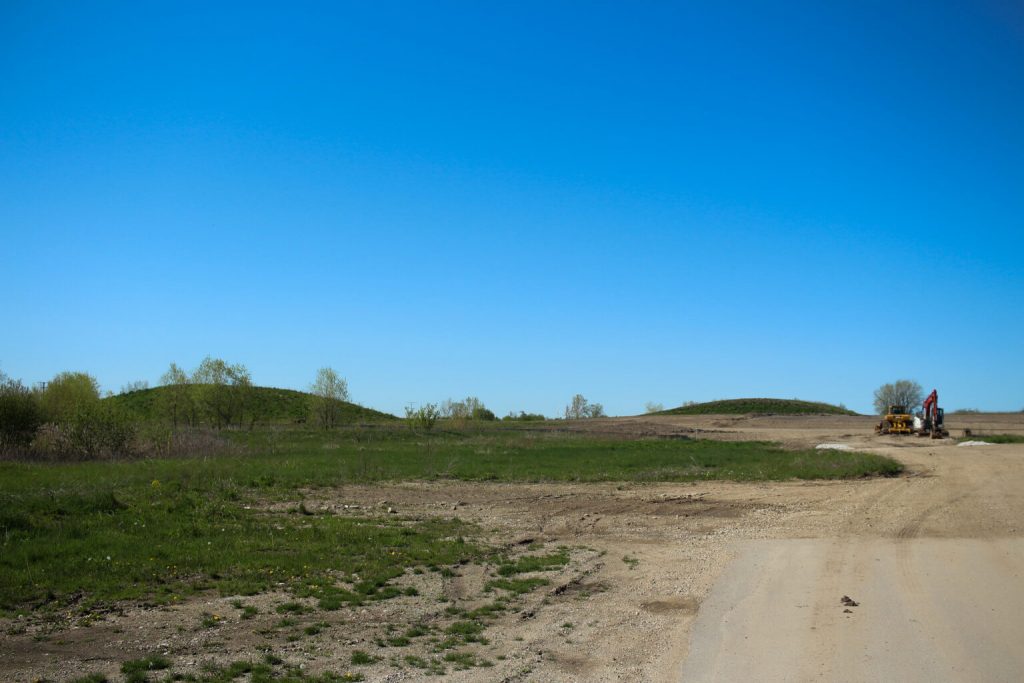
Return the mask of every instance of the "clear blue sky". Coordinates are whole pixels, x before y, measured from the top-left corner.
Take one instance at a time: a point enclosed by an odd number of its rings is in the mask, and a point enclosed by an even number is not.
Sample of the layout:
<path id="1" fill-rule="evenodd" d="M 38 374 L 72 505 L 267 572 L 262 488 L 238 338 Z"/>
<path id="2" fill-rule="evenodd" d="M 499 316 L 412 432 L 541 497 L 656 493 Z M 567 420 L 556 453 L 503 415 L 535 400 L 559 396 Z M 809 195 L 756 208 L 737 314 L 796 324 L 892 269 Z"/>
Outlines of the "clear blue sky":
<path id="1" fill-rule="evenodd" d="M 18 2 L 0 2 L 0 370 L 31 383 L 67 369 L 89 371 L 109 390 L 142 378 L 154 384 L 172 360 L 193 369 L 207 353 L 247 365 L 258 384 L 304 389 L 324 364 L 347 376 L 355 400 L 381 410 L 475 394 L 499 414 L 518 409 L 555 415 L 577 391 L 614 414 L 642 413 L 644 403 L 763 396 L 831 401 L 867 412 L 876 386 L 905 376 L 938 389 L 947 408 L 1024 409 L 1024 8 L 1018 2 L 592 3 L 280 3 Z"/>

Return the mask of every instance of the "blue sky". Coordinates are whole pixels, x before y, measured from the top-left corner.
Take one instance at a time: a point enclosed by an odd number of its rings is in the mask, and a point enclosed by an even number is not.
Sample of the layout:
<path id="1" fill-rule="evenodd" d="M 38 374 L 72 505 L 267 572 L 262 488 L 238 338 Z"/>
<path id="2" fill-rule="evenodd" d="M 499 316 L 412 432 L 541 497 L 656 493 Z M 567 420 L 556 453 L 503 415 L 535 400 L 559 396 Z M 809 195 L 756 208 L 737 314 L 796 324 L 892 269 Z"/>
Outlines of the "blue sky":
<path id="1" fill-rule="evenodd" d="M 396 413 L 405 405 L 475 394 L 497 413 L 524 410 L 554 415 L 578 392 L 615 414 L 642 413 L 644 403 L 759 396 L 825 400 L 868 412 L 874 387 L 905 376 L 938 390 L 947 408 L 1024 409 L 1024 265 L 1024 9 L 1015 2 L 825 3 L 385 3 L 52 3 L 0 2 L 0 237 L 2 244 L 0 370 L 33 383 L 66 369 L 90 371 L 109 390 L 142 378 L 154 384 L 172 360 L 190 369 L 208 354 L 247 364 L 258 384 L 304 389 L 324 364 L 347 376 L 355 401 Z"/>

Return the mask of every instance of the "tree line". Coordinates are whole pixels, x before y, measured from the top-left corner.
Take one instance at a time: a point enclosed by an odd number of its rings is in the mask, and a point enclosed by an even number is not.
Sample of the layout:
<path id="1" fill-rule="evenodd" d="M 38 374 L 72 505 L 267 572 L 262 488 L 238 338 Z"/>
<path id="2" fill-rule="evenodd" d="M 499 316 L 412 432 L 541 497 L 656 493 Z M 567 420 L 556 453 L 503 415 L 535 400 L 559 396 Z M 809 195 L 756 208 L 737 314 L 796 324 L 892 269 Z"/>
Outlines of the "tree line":
<path id="1" fill-rule="evenodd" d="M 86 372 L 60 372 L 47 382 L 30 387 L 0 371 L 0 454 L 7 456 L 75 457 L 85 459 L 131 455 L 152 451 L 158 445 L 182 440 L 181 433 L 203 429 L 251 428 L 267 418 L 267 406 L 258 400 L 249 370 L 243 365 L 208 356 L 190 373 L 173 362 L 161 378 L 156 425 L 116 401 L 102 400 L 98 381 Z M 339 425 L 344 406 L 350 399 L 347 381 L 330 367 L 320 368 L 312 385 L 306 412 L 308 420 L 327 430 Z M 148 388 L 145 384 L 136 382 L 126 386 L 121 392 L 129 393 Z"/>

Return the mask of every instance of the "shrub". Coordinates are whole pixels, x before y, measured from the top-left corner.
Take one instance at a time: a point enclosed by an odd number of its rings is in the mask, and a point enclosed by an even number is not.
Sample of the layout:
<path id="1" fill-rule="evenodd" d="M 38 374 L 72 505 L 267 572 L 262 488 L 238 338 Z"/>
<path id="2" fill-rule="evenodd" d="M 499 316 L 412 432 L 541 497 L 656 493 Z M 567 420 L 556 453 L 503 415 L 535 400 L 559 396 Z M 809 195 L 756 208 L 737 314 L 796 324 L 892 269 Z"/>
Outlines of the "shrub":
<path id="1" fill-rule="evenodd" d="M 60 422 L 46 425 L 39 430 L 33 449 L 37 455 L 86 460 L 130 456 L 136 452 L 136 426 L 129 415 L 109 403 L 84 404 Z"/>
<path id="2" fill-rule="evenodd" d="M 495 414 L 490 410 L 482 406 L 481 406 L 474 409 L 472 413 L 472 419 L 477 420 L 494 421 L 496 418 Z"/>
<path id="3" fill-rule="evenodd" d="M 35 394 L 19 381 L 9 379 L 0 374 L 0 450 L 25 448 L 29 445 L 43 421 L 42 411 Z"/>
<path id="4" fill-rule="evenodd" d="M 411 428 L 419 428 L 428 431 L 432 429 L 440 416 L 440 412 L 436 404 L 428 403 L 418 409 L 406 408 L 406 418 Z"/>

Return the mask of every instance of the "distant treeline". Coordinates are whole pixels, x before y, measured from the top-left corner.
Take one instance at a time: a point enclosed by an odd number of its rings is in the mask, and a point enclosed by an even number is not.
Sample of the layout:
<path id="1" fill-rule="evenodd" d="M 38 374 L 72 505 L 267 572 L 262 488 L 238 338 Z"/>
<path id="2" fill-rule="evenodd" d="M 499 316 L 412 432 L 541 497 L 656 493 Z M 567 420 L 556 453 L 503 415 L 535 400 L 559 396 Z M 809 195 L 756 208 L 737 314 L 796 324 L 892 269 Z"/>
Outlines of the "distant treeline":
<path id="1" fill-rule="evenodd" d="M 97 379 L 85 372 L 61 372 L 49 381 L 30 387 L 0 372 L 0 458 L 87 459 L 179 455 L 201 455 L 232 451 L 234 442 L 221 437 L 222 430 L 253 429 L 258 426 L 304 426 L 327 429 L 350 425 L 396 422 L 398 417 L 351 403 L 346 380 L 331 368 L 320 368 L 309 392 L 254 386 L 247 367 L 207 356 L 191 373 L 172 363 L 155 389 L 141 381 L 123 386 L 120 394 L 102 397 Z M 471 421 L 496 421 L 496 415 L 474 396 L 460 401 L 450 400 L 408 411 L 407 423 L 412 429 L 431 428 L 439 418 L 459 426 Z M 509 414 L 502 420 L 537 421 L 547 419 L 541 414 L 522 412 Z"/>

